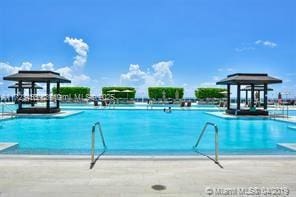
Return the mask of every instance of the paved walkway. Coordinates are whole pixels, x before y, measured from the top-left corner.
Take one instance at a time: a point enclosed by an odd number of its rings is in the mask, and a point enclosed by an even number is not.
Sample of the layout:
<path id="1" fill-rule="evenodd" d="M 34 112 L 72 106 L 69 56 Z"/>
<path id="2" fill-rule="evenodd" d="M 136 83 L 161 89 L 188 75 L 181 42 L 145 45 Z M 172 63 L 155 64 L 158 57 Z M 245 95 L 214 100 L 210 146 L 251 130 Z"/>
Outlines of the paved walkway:
<path id="1" fill-rule="evenodd" d="M 71 197 L 94 196 L 125 196 L 129 197 L 148 196 L 210 196 L 206 193 L 210 193 L 216 189 L 230 189 L 234 192 L 236 188 L 248 189 L 249 187 L 266 188 L 288 188 L 290 192 L 289 196 L 296 196 L 296 159 L 229 159 L 220 161 L 224 168 L 222 169 L 209 160 L 99 160 L 91 171 L 89 168 L 89 161 L 85 160 L 74 160 L 16 159 L 2 158 L 0 161 L 0 196 L 40 196 L 44 197 L 51 196 L 67 196 Z M 156 184 L 164 185 L 167 189 L 160 191 L 155 191 L 150 187 Z M 219 195 L 222 196 L 231 196 L 229 195 Z"/>

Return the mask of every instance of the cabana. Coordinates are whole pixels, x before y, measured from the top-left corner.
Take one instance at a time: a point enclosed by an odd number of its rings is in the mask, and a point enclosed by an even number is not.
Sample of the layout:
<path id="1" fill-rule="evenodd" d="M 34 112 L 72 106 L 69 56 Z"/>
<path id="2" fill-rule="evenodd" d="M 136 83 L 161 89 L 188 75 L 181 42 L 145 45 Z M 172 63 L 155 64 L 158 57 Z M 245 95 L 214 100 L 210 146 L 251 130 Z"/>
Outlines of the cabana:
<path id="1" fill-rule="evenodd" d="M 60 83 L 71 83 L 71 81 L 63 77 L 58 73 L 51 71 L 18 71 L 20 72 L 4 77 L 3 76 L 3 80 L 16 81 L 18 86 L 17 89 L 18 89 L 17 94 L 18 99 L 17 100 L 18 106 L 17 113 L 31 113 L 29 114 L 38 113 L 55 113 L 60 112 L 60 106 L 58 98 L 56 101 L 56 106 L 52 107 L 50 105 L 50 84 L 52 83 L 56 83 L 57 91 L 57 96 L 60 92 Z M 32 106 L 30 107 L 23 108 L 23 103 L 25 84 L 31 83 L 30 89 L 35 91 L 31 94 L 37 93 L 35 92 L 36 88 L 36 82 L 41 83 L 46 83 L 46 107 L 34 107 L 35 102 L 31 102 Z"/>
<path id="2" fill-rule="evenodd" d="M 254 91 L 257 92 L 259 104 L 260 104 L 261 91 L 262 92 L 264 92 L 264 86 L 260 85 L 255 85 L 254 87 Z M 249 85 L 241 89 L 241 91 L 245 91 L 245 104 L 248 105 L 249 101 L 248 95 L 250 95 L 247 93 L 251 92 L 251 86 Z M 268 88 L 267 91 L 273 91 L 273 89 L 272 88 Z"/>
<path id="3" fill-rule="evenodd" d="M 29 93 L 29 98 L 32 95 L 37 94 L 37 90 L 39 89 L 43 89 L 42 87 L 37 84 L 36 83 L 33 90 L 32 85 L 32 83 L 27 83 L 23 82 L 22 84 L 22 88 L 25 90 L 26 89 L 28 89 Z M 19 87 L 18 83 L 14 83 L 16 84 L 13 84 L 9 86 L 8 87 L 8 88 L 15 89 L 15 96 L 19 95 L 18 94 L 18 87 Z M 32 104 L 32 106 L 33 106 L 35 102 L 34 101 L 30 101 L 32 102 L 28 102 Z M 15 100 L 15 104 L 17 104 L 17 100 Z"/>
<path id="4" fill-rule="evenodd" d="M 227 108 L 226 113 L 236 115 L 268 115 L 267 106 L 267 98 L 268 84 L 271 84 L 282 83 L 282 80 L 269 76 L 265 73 L 234 73 L 236 74 L 229 75 L 224 79 L 215 83 L 218 85 L 227 85 Z M 251 94 L 251 101 L 248 109 L 241 109 L 241 86 L 243 85 L 250 86 L 250 90 Z M 257 92 L 259 89 L 260 87 L 260 91 L 264 91 L 264 96 L 263 109 L 256 109 L 255 104 L 255 92 L 257 88 Z M 230 91 L 231 85 L 236 85 L 237 87 L 237 101 L 236 108 L 232 109 L 230 105 L 231 100 L 230 96 L 231 92 Z"/>

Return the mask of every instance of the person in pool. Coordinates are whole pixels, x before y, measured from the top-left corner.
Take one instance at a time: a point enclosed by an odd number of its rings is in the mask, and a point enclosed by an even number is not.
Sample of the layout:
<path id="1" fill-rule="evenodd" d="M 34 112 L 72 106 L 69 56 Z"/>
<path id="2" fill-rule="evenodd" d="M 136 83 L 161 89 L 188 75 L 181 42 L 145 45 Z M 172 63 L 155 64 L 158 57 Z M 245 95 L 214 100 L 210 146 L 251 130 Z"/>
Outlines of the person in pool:
<path id="1" fill-rule="evenodd" d="M 162 110 L 167 113 L 171 113 L 172 111 L 171 107 L 169 107 L 167 108 L 169 109 L 165 108 Z"/>

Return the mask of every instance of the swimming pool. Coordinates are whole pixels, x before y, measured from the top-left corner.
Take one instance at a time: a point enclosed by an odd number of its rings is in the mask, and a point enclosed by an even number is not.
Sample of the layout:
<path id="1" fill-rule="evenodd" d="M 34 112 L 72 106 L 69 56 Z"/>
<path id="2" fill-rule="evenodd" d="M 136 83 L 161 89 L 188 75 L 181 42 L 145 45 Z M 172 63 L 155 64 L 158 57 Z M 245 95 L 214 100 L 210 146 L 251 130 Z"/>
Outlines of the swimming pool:
<path id="1" fill-rule="evenodd" d="M 107 154 L 196 154 L 191 150 L 202 128 L 207 121 L 213 122 L 217 124 L 219 128 L 219 132 L 220 154 L 295 154 L 295 152 L 283 150 L 277 147 L 277 143 L 296 143 L 296 131 L 287 127 L 292 124 L 271 120 L 245 119 L 240 119 L 234 120 L 224 119 L 209 115 L 205 111 L 183 110 L 174 111 L 171 113 L 165 113 L 160 110 L 86 110 L 79 114 L 64 118 L 19 118 L 2 121 L 0 131 L 0 142 L 18 142 L 20 147 L 3 153 L 28 154 L 89 154 L 90 150 L 91 134 L 91 126 L 96 122 L 100 120 L 108 149 Z M 200 150 L 206 153 L 214 151 L 214 133 L 211 127 L 201 140 Z M 97 148 L 101 142 L 97 139 Z"/>

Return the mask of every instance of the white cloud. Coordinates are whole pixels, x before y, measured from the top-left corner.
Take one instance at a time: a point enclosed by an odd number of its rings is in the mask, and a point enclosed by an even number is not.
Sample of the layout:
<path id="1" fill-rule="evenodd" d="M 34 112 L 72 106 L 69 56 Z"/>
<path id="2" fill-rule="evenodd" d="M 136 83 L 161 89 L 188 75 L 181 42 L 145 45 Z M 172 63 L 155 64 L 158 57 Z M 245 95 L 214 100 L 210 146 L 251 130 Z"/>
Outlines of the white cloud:
<path id="1" fill-rule="evenodd" d="M 248 46 L 246 47 L 235 48 L 235 51 L 239 52 L 248 51 L 255 50 L 255 47 Z"/>
<path id="2" fill-rule="evenodd" d="M 74 85 L 82 85 L 82 84 L 90 81 L 91 79 L 90 77 L 82 73 L 82 70 L 77 71 L 75 68 L 78 67 L 83 68 L 87 60 L 88 48 L 89 50 L 88 44 L 86 43 L 81 39 L 66 37 L 64 41 L 66 43 L 73 47 L 75 51 L 78 54 L 74 57 L 74 61 L 72 66 L 66 66 L 58 68 L 55 68 L 55 65 L 51 62 L 46 63 L 41 65 L 41 69 L 44 70 L 49 70 L 57 72 L 61 74 L 61 76 L 62 76 L 71 80 L 71 84 Z"/>
<path id="3" fill-rule="evenodd" d="M 171 84 L 173 81 L 173 76 L 170 68 L 172 67 L 173 63 L 173 61 L 163 61 L 152 65 L 153 70 L 154 68 L 154 73 L 153 75 L 155 80 L 157 80 L 157 84 L 158 83 L 162 85 L 167 84 Z"/>
<path id="4" fill-rule="evenodd" d="M 122 74 L 120 78 L 121 82 L 128 81 L 128 82 L 137 83 L 135 84 L 139 83 L 140 84 L 145 83 L 145 79 L 146 79 L 148 74 L 141 70 L 139 65 L 137 64 L 130 64 L 129 70 L 126 74 Z"/>
<path id="5" fill-rule="evenodd" d="M 81 85 L 83 83 L 88 82 L 92 79 L 90 77 L 84 74 L 81 74 L 77 73 L 71 68 L 67 66 L 60 68 L 54 71 L 60 73 L 62 77 L 63 76 L 71 80 L 71 84 L 74 85 Z"/>
<path id="6" fill-rule="evenodd" d="M 235 48 L 236 53 L 237 52 L 240 52 L 256 50 L 257 46 L 261 46 L 270 48 L 274 48 L 277 47 L 277 43 L 267 40 L 256 40 L 255 42 L 249 43 L 243 43 L 242 42 L 241 47 Z"/>
<path id="7" fill-rule="evenodd" d="M 50 62 L 49 63 L 43 64 L 41 66 L 41 70 L 48 70 L 53 71 L 54 69 L 54 64 Z"/>
<path id="8" fill-rule="evenodd" d="M 273 48 L 277 47 L 277 44 L 274 42 L 266 40 L 265 41 L 263 40 L 258 40 L 254 42 L 256 43 L 254 44 L 263 46 Z"/>
<path id="9" fill-rule="evenodd" d="M 67 66 L 65 67 L 59 68 L 55 70 L 56 72 L 60 73 L 63 77 L 67 78 L 72 79 L 72 74 L 73 70 L 69 67 Z"/>
<path id="10" fill-rule="evenodd" d="M 0 73 L 3 74 L 12 74 L 16 73 L 20 70 L 31 70 L 32 66 L 32 63 L 28 62 L 24 62 L 19 66 L 15 66 L 11 65 L 8 63 L 0 62 Z"/>
<path id="11" fill-rule="evenodd" d="M 151 65 L 153 71 L 151 73 L 149 69 L 148 68 L 146 72 L 142 70 L 141 71 L 140 65 L 136 64 L 131 64 L 127 73 L 123 74 L 121 74 L 120 79 L 120 83 L 126 85 L 130 85 L 138 87 L 139 91 L 144 91 L 147 87 L 152 86 L 161 86 L 168 85 L 173 83 L 173 75 L 171 69 L 173 65 L 173 61 L 162 61 L 155 64 Z"/>
<path id="12" fill-rule="evenodd" d="M 64 41 L 66 43 L 73 47 L 75 51 L 77 54 L 74 58 L 73 66 L 82 67 L 86 64 L 87 60 L 87 58 L 89 47 L 87 43 L 86 43 L 81 39 L 74 38 L 68 37 L 66 37 Z"/>

